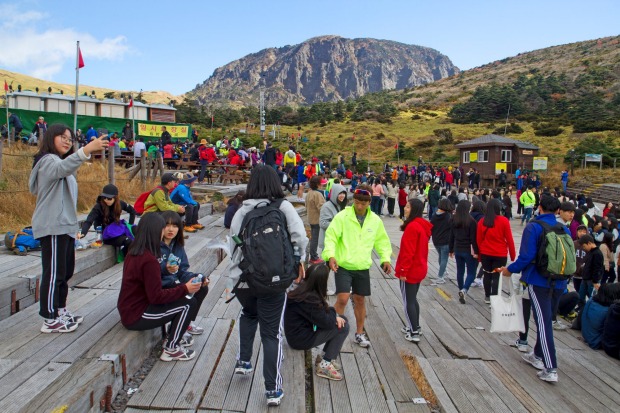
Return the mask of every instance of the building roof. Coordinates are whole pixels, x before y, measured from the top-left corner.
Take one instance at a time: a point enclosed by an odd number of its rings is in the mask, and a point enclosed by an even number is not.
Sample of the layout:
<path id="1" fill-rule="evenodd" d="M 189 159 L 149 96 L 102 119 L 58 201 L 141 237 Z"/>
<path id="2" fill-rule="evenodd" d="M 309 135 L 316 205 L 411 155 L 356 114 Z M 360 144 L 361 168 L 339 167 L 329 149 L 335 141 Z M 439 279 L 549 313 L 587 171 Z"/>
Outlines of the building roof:
<path id="1" fill-rule="evenodd" d="M 485 145 L 500 145 L 498 146 L 512 145 L 516 146 L 522 149 L 531 149 L 536 150 L 540 149 L 540 148 L 530 143 L 517 140 L 493 134 L 489 134 L 455 145 L 458 148 L 467 148 Z"/>
<path id="2" fill-rule="evenodd" d="M 176 111 L 177 109 L 171 106 L 159 103 L 155 103 L 155 104 L 148 105 L 152 108 L 168 110 L 172 111 Z"/>

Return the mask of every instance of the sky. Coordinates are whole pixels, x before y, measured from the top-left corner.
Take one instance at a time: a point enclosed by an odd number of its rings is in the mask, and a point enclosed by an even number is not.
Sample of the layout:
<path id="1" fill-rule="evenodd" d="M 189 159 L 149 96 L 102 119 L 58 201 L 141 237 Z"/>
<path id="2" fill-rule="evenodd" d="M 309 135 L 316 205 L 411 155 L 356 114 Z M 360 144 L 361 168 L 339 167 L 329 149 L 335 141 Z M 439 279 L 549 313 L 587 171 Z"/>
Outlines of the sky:
<path id="1" fill-rule="evenodd" d="M 76 41 L 80 41 L 85 67 L 80 70 L 80 84 L 122 90 L 164 90 L 177 95 L 189 91 L 206 80 L 217 68 L 246 55 L 266 48 L 297 44 L 315 36 L 336 35 L 348 38 L 366 37 L 390 40 L 433 48 L 450 58 L 455 65 L 464 70 L 525 52 L 547 47 L 620 34 L 620 0 L 523 0 L 519 1 L 463 0 L 424 1 L 408 0 L 316 0 L 312 1 L 280 0 L 249 1 L 141 0 L 74 1 L 28 0 L 10 1 L 0 0 L 0 68 L 60 83 L 75 84 Z"/>

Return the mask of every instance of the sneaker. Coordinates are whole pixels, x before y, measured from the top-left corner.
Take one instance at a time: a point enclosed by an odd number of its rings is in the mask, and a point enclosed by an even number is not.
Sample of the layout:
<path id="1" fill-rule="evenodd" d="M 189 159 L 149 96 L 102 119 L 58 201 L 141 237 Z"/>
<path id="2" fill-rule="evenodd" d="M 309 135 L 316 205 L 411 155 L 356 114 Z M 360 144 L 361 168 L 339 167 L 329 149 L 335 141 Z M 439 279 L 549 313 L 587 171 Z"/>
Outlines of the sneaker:
<path id="1" fill-rule="evenodd" d="M 559 331 L 564 330 L 568 328 L 568 326 L 564 324 L 559 321 L 553 321 L 552 324 L 553 329 Z"/>
<path id="2" fill-rule="evenodd" d="M 235 368 L 235 374 L 241 374 L 246 375 L 252 373 L 253 369 L 251 362 L 246 362 L 239 360 L 237 360 Z"/>
<path id="3" fill-rule="evenodd" d="M 62 317 L 58 317 L 51 322 L 45 321 L 42 326 L 40 331 L 43 333 L 64 333 L 71 332 L 77 330 L 78 324 L 73 322 L 69 322 Z"/>
<path id="4" fill-rule="evenodd" d="M 274 390 L 270 391 L 265 392 L 267 400 L 267 405 L 270 406 L 279 406 L 283 397 L 283 391 L 281 390 Z"/>
<path id="5" fill-rule="evenodd" d="M 204 225 L 197 223 L 191 226 L 193 227 L 193 228 L 197 230 L 202 230 L 206 227 Z"/>
<path id="6" fill-rule="evenodd" d="M 491 303 L 490 298 L 490 296 L 485 296 L 484 302 L 485 304 L 489 304 Z"/>
<path id="7" fill-rule="evenodd" d="M 543 369 L 537 373 L 538 378 L 544 381 L 551 382 L 558 382 L 558 375 L 556 370 L 550 369 Z"/>
<path id="8" fill-rule="evenodd" d="M 363 334 L 355 334 L 355 342 L 360 346 L 364 348 L 366 348 L 370 346 L 370 342 L 367 337 L 365 333 L 361 333 Z"/>
<path id="9" fill-rule="evenodd" d="M 481 278 L 477 278 L 472 282 L 471 287 L 476 288 L 482 287 L 483 286 L 483 282 Z"/>
<path id="10" fill-rule="evenodd" d="M 309 263 L 312 265 L 320 264 L 325 262 L 325 261 L 319 258 L 310 260 L 309 259 Z"/>
<path id="11" fill-rule="evenodd" d="M 332 363 L 322 360 L 319 364 L 316 369 L 316 375 L 320 377 L 326 378 L 330 380 L 339 381 L 343 379 L 342 374 L 334 367 Z"/>
<path id="12" fill-rule="evenodd" d="M 400 331 L 404 334 L 407 334 L 411 332 L 411 329 L 407 326 L 403 327 L 402 327 Z M 416 331 L 418 335 L 422 335 L 421 328 L 422 327 L 418 327 Z"/>
<path id="13" fill-rule="evenodd" d="M 431 283 L 431 286 L 435 286 L 443 284 L 447 283 L 446 282 L 444 277 L 439 277 L 441 278 L 434 279 L 436 280 Z"/>
<path id="14" fill-rule="evenodd" d="M 195 351 L 187 349 L 181 346 L 177 346 L 173 349 L 164 348 L 159 360 L 166 361 L 184 361 L 191 360 L 195 355 Z"/>
<path id="15" fill-rule="evenodd" d="M 530 364 L 537 369 L 542 370 L 545 368 L 543 363 L 542 360 L 535 356 L 533 352 L 531 352 L 526 354 L 522 355 L 522 359 Z"/>
<path id="16" fill-rule="evenodd" d="M 336 294 L 334 290 L 327 290 L 326 294 L 329 296 L 334 296 Z"/>
<path id="17" fill-rule="evenodd" d="M 420 342 L 421 338 L 420 339 L 420 335 L 421 334 L 408 332 L 409 333 L 406 333 L 404 338 L 408 341 L 417 343 Z"/>
<path id="18" fill-rule="evenodd" d="M 197 325 L 193 322 L 192 321 L 188 327 L 187 332 L 188 333 L 194 335 L 199 335 L 204 333 L 204 328 L 201 327 Z"/>
<path id="19" fill-rule="evenodd" d="M 72 323 L 79 324 L 83 321 L 84 317 L 82 316 L 72 314 L 69 310 L 65 310 L 64 314 L 60 316 L 62 318 L 68 322 L 68 323 Z"/>
<path id="20" fill-rule="evenodd" d="M 577 312 L 573 310 L 572 312 L 568 314 L 565 318 L 570 319 L 568 320 L 572 320 L 576 318 L 578 314 Z"/>
<path id="21" fill-rule="evenodd" d="M 194 233 L 198 231 L 192 226 L 191 226 L 184 226 L 184 231 L 187 233 Z"/>
<path id="22" fill-rule="evenodd" d="M 186 332 L 178 343 L 178 346 L 180 346 L 184 348 L 192 346 L 194 344 L 194 340 L 192 336 Z M 163 345 L 164 348 L 166 348 L 168 344 L 168 340 L 164 340 Z"/>
<path id="23" fill-rule="evenodd" d="M 515 343 L 515 345 L 520 352 L 527 353 L 529 349 L 529 347 L 527 341 L 526 342 L 520 341 L 522 340 L 517 339 Z"/>
<path id="24" fill-rule="evenodd" d="M 336 370 L 341 371 L 342 369 L 342 367 L 336 360 L 332 360 L 331 363 Z M 317 356 L 315 359 L 315 366 L 317 366 L 317 368 L 322 360 L 323 362 L 323 359 L 321 355 L 317 355 Z"/>
<path id="25" fill-rule="evenodd" d="M 461 304 L 465 304 L 466 303 L 465 296 L 465 292 L 464 290 L 460 290 L 458 294 L 459 294 L 459 301 Z"/>

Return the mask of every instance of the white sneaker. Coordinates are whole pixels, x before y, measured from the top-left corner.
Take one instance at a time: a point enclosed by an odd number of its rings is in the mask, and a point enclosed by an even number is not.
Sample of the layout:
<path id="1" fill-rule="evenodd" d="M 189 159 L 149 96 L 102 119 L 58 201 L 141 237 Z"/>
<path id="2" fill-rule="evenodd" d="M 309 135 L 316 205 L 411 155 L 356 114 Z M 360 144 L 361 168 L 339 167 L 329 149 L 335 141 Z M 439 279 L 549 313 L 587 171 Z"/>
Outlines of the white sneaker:
<path id="1" fill-rule="evenodd" d="M 523 343 L 518 338 L 515 343 L 515 345 L 520 352 L 527 353 L 529 349 L 527 342 Z"/>
<path id="2" fill-rule="evenodd" d="M 553 321 L 552 324 L 554 330 L 558 330 L 559 331 L 564 330 L 568 328 L 568 326 L 562 323 L 558 320 L 559 321 Z"/>
<path id="3" fill-rule="evenodd" d="M 367 337 L 365 333 L 361 333 L 363 334 L 355 334 L 355 342 L 360 346 L 364 348 L 366 348 L 370 346 L 370 342 Z"/>
<path id="4" fill-rule="evenodd" d="M 530 364 L 534 367 L 539 370 L 541 370 L 545 369 L 545 367 L 543 361 L 537 357 L 535 355 L 533 352 L 522 355 L 522 359 Z"/>
<path id="5" fill-rule="evenodd" d="M 538 378 L 544 381 L 551 382 L 558 382 L 558 376 L 557 371 L 550 369 L 543 369 L 537 373 Z"/>
<path id="6" fill-rule="evenodd" d="M 329 296 L 333 296 L 335 295 L 335 291 L 333 290 L 327 290 L 326 294 Z"/>
<path id="7" fill-rule="evenodd" d="M 446 282 L 444 277 L 440 277 L 442 278 L 437 278 L 431 285 L 431 286 L 435 286 L 443 284 L 447 283 Z"/>

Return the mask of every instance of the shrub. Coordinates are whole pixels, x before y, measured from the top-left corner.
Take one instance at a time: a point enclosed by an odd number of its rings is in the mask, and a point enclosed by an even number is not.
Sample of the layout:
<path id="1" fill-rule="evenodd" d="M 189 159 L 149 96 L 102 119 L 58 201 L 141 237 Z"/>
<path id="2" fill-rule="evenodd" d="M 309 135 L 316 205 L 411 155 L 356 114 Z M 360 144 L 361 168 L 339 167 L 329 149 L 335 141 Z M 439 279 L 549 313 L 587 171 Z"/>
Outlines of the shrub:
<path id="1" fill-rule="evenodd" d="M 523 128 L 519 125 L 513 122 L 511 122 L 507 127 L 505 126 L 501 126 L 497 128 L 493 131 L 493 133 L 499 135 L 503 135 L 504 133 L 509 134 L 520 134 L 524 132 Z"/>
<path id="2" fill-rule="evenodd" d="M 439 144 L 449 144 L 453 142 L 453 136 L 451 130 L 452 129 L 446 128 L 444 129 L 436 129 L 432 132 L 436 135 L 439 139 L 440 137 Z"/>
<path id="3" fill-rule="evenodd" d="M 560 135 L 564 130 L 556 124 L 552 123 L 541 123 L 539 124 L 534 124 L 534 132 L 536 136 L 542 136 L 551 137 Z"/>

